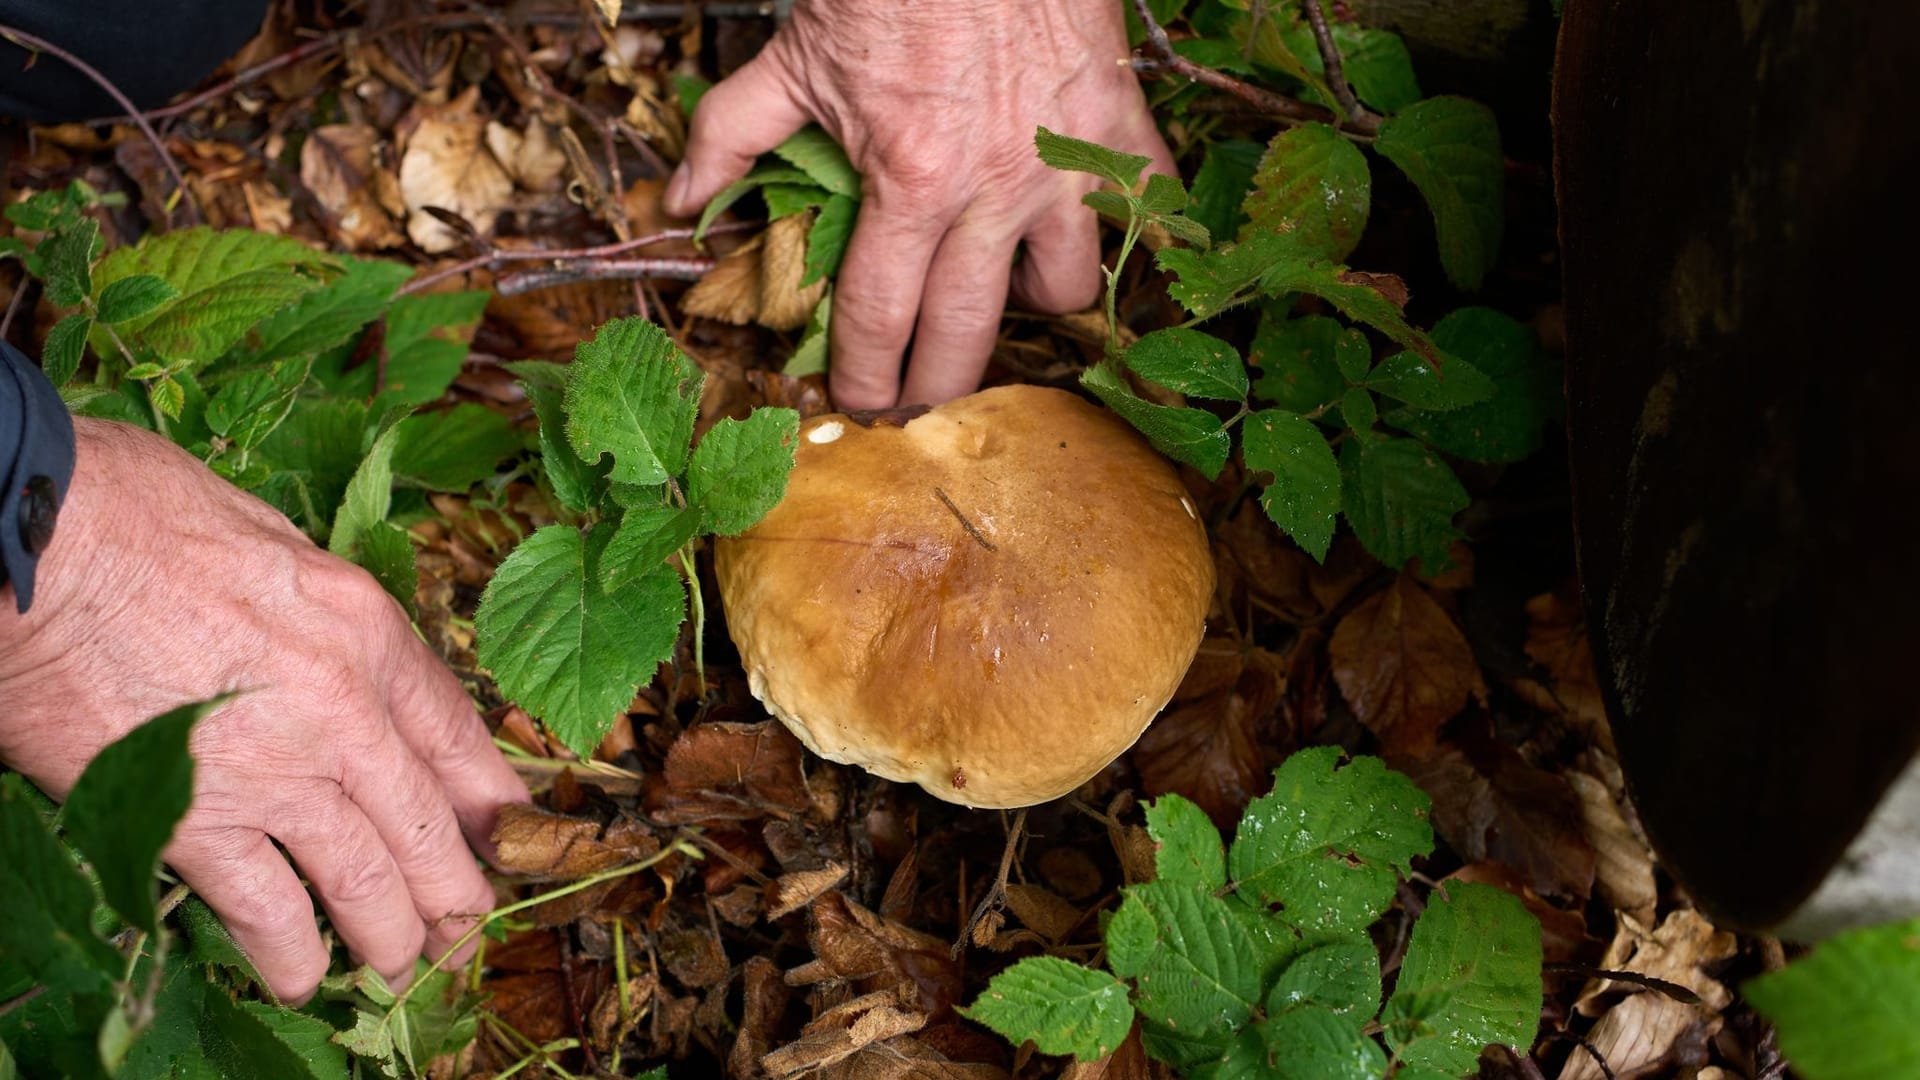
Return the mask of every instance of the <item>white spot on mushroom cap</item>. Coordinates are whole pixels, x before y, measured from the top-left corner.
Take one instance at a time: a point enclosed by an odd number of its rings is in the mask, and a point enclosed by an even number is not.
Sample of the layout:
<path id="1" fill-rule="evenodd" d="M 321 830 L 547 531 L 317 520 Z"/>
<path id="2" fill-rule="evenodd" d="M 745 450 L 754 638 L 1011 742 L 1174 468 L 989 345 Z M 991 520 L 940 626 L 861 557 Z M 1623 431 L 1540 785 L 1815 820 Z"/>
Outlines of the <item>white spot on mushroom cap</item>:
<path id="1" fill-rule="evenodd" d="M 826 444 L 835 441 L 844 434 L 845 428 L 842 422 L 835 420 L 829 420 L 811 429 L 807 434 L 808 441 L 815 444 Z"/>

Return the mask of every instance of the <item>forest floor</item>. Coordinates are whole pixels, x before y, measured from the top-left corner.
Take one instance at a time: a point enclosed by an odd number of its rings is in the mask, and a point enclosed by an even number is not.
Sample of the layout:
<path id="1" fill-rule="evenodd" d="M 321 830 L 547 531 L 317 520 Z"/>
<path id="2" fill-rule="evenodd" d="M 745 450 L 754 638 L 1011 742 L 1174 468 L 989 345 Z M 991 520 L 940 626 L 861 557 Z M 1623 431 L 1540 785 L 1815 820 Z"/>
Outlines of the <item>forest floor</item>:
<path id="1" fill-rule="evenodd" d="M 474 660 L 472 616 L 482 590 L 515 539 L 550 521 L 531 486 L 510 484 L 484 497 L 432 496 L 441 521 L 420 523 L 419 627 L 479 699 L 548 813 L 509 820 L 502 835 L 502 896 L 521 895 L 681 844 L 698 850 L 529 910 L 475 971 L 488 1019 L 470 1048 L 435 1075 L 491 1075 L 539 1046 L 566 1045 L 530 1063 L 580 1075 L 665 1062 L 676 1075 L 1139 1077 L 1164 1075 L 1133 1038 L 1107 1061 L 1083 1065 L 1018 1050 L 954 1012 L 1015 958 L 1040 952 L 1089 960 L 1120 888 L 1151 872 L 1142 803 L 1179 792 L 1228 829 L 1290 751 L 1321 743 L 1379 755 L 1431 794 L 1440 850 L 1416 866 L 1424 879 L 1489 881 L 1520 896 L 1545 929 L 1546 995 L 1537 1044 L 1486 1054 L 1484 1077 L 1767 1077 L 1783 1071 L 1768 1028 L 1728 988 L 1778 961 L 1778 946 L 1716 930 L 1650 857 L 1615 760 L 1577 595 L 1564 458 L 1555 427 L 1532 460 L 1462 471 L 1473 497 L 1451 570 L 1430 579 L 1381 567 L 1344 534 L 1320 565 L 1279 534 L 1231 465 L 1216 483 L 1182 472 L 1212 533 L 1220 587 L 1206 642 L 1172 704 L 1131 751 L 1071 797 L 1031 810 L 1001 906 L 970 920 L 1000 870 L 1010 815 L 964 809 L 809 755 L 747 692 L 708 567 L 705 693 L 687 640 L 588 762 L 580 762 L 501 696 Z M 750 57 L 774 29 L 751 5 L 628 4 L 628 21 L 610 30 L 580 4 L 534 2 L 507 8 L 396 5 L 379 26 L 326 6 L 283 5 L 243 54 L 179 104 L 150 114 L 165 153 L 130 123 L 31 128 L 7 165 L 8 198 L 80 179 L 131 198 L 111 224 L 124 244 L 162 217 L 170 157 L 208 224 L 288 234 L 325 248 L 401 260 L 442 276 L 442 288 L 487 289 L 529 270 L 499 252 L 593 248 L 686 226 L 660 215 L 658 196 L 686 137 L 672 76 L 721 77 Z M 824 377 L 782 375 L 798 335 L 681 316 L 680 299 L 711 253 L 676 238 L 604 259 L 662 259 L 660 275 L 643 281 L 574 279 L 493 297 L 451 395 L 528 422 L 531 409 L 503 361 L 567 358 L 596 325 L 641 310 L 664 324 L 708 375 L 700 427 L 766 403 L 826 412 Z M 1556 349 L 1558 320 L 1548 161 L 1511 160 L 1509 249 L 1489 291 Z M 1100 349 L 1088 320 L 1008 314 L 988 379 L 1069 386 Z M 1123 318 L 1141 331 L 1179 319 L 1150 263 L 1126 267 Z M 1378 265 L 1412 257 L 1414 216 L 1388 190 L 1377 198 Z M 407 210 L 419 186 L 494 237 L 487 247 Z M 1421 900 L 1410 886 L 1380 929 L 1390 973 Z M 858 1023 L 846 1003 L 877 989 L 894 994 L 889 1023 Z M 1599 979 L 1597 970 L 1630 971 L 1652 982 Z"/>

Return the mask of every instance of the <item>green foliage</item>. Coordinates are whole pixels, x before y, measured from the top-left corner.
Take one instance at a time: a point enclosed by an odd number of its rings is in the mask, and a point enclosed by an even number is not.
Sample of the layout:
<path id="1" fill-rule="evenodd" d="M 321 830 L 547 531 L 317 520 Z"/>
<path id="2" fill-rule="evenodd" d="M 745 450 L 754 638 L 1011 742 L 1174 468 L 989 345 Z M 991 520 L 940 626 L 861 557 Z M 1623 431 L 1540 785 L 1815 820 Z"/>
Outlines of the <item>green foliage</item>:
<path id="1" fill-rule="evenodd" d="M 1811 1080 L 1897 1080 L 1920 1077 L 1920 919 L 1909 920 L 1843 933 L 1818 945 L 1807 955 L 1782 969 L 1745 982 L 1741 992 L 1753 1006 L 1776 1026 L 1781 1047 L 1797 1074 Z"/>
<path id="2" fill-rule="evenodd" d="M 1273 791 L 1249 804 L 1228 847 L 1199 808 L 1176 795 L 1163 796 L 1147 809 L 1147 830 L 1157 845 L 1155 881 L 1129 886 L 1104 930 L 1109 975 L 1049 957 L 1027 957 L 996 976 L 966 1014 L 1016 1042 L 1033 1041 L 1040 1051 L 1091 1060 L 1111 1050 L 1138 1013 L 1146 1051 L 1186 1075 L 1202 1078 L 1382 1078 L 1390 1058 L 1371 1031 L 1382 1033 L 1398 1064 L 1441 1076 L 1471 1076 L 1484 1045 L 1530 1046 L 1540 1007 L 1540 927 L 1515 898 L 1488 887 L 1457 883 L 1435 892 L 1417 921 L 1392 999 L 1382 1008 L 1381 957 L 1367 929 L 1383 914 L 1413 859 L 1429 853 L 1433 843 L 1426 798 L 1407 778 L 1364 756 L 1341 766 L 1338 747 L 1297 752 L 1276 771 Z"/>
<path id="3" fill-rule="evenodd" d="M 1240 232 L 1243 239 L 1251 232 L 1287 231 L 1294 250 L 1333 262 L 1345 259 L 1359 241 L 1369 214 L 1371 180 L 1365 156 L 1335 129 L 1325 124 L 1306 124 L 1282 132 L 1271 141 L 1252 178 L 1253 186 L 1241 205 L 1249 220 Z"/>
<path id="4" fill-rule="evenodd" d="M 722 420 L 693 448 L 691 439 L 704 377 L 658 326 L 636 318 L 611 322 L 579 347 L 572 366 L 515 365 L 539 419 L 546 471 L 558 502 L 579 520 L 541 529 L 520 543 L 492 577 L 476 616 L 478 657 L 506 694 L 545 722 L 568 746 L 587 756 L 661 662 L 671 657 L 688 605 L 681 577 L 691 566 L 690 542 L 701 532 L 731 534 L 749 528 L 781 499 L 794 458 L 799 416 L 790 409 L 760 409 L 744 421 Z M 704 629 L 695 621 L 696 651 Z"/>
<path id="5" fill-rule="evenodd" d="M 1383 123 L 1373 149 L 1404 172 L 1425 197 L 1434 217 L 1442 265 L 1449 279 L 1461 289 L 1476 289 L 1496 260 L 1503 227 L 1504 167 L 1497 123 L 1487 107 L 1460 97 L 1439 97 L 1416 103 Z"/>

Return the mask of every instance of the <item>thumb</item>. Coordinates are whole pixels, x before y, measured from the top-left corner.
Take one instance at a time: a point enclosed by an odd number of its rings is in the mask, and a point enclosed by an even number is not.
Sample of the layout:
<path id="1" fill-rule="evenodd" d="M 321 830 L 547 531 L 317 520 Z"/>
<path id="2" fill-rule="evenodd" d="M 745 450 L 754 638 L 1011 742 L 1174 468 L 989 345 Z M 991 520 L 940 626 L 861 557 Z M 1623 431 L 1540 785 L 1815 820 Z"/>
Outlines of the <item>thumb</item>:
<path id="1" fill-rule="evenodd" d="M 768 49 L 707 92 L 692 116 L 685 158 L 674 172 L 663 201 L 663 209 L 672 216 L 696 215 L 723 188 L 744 176 L 761 154 L 769 151 L 809 121 L 777 50 Z"/>

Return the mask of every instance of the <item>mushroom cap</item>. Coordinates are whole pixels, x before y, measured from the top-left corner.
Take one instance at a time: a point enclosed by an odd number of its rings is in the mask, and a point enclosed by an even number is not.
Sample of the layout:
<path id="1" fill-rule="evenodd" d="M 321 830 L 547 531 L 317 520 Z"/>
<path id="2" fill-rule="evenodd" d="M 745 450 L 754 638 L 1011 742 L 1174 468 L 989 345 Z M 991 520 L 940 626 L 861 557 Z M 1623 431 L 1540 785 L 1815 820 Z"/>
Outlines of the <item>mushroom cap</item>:
<path id="1" fill-rule="evenodd" d="M 1015 807 L 1054 799 L 1074 790 L 1132 745 L 1176 690 L 1201 641 L 1215 577 L 1207 536 L 1175 470 L 1119 418 L 1064 390 L 1008 385 L 958 399 L 905 420 L 833 413 L 803 423 L 786 496 L 755 528 L 716 543 L 716 569 L 727 617 L 754 695 L 816 754 L 897 781 L 917 783 L 940 799 L 975 807 Z"/>

